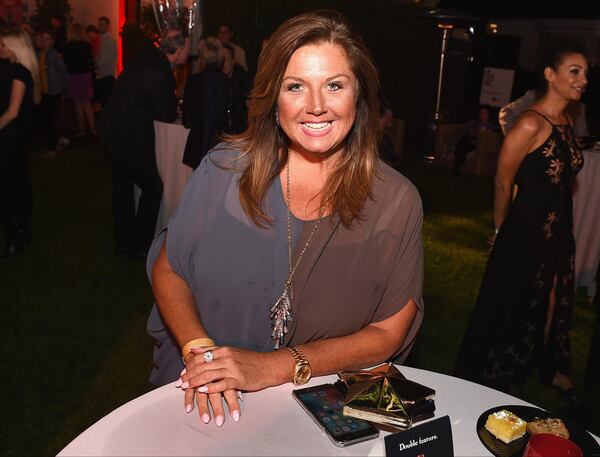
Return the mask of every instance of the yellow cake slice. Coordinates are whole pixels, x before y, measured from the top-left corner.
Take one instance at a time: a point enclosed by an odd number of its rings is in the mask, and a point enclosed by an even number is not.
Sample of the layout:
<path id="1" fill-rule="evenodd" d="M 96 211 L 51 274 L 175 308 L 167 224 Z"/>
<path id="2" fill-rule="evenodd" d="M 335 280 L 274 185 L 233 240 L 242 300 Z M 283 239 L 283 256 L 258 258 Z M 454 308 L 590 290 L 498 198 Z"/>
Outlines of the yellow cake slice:
<path id="1" fill-rule="evenodd" d="M 511 412 L 506 410 L 501 410 L 489 415 L 485 424 L 485 428 L 497 438 L 507 444 L 523 436 L 526 431 L 527 423 Z"/>

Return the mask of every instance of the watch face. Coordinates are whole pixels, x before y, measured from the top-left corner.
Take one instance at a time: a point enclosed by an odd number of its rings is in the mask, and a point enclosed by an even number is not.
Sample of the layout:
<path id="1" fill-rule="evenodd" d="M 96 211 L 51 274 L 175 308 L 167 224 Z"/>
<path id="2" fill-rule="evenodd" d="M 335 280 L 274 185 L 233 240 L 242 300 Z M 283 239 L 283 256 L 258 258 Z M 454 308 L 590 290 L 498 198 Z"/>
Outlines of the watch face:
<path id="1" fill-rule="evenodd" d="M 310 378 L 311 374 L 311 370 L 309 366 L 307 365 L 302 365 L 297 368 L 296 374 L 296 378 L 297 382 L 298 385 L 306 383 Z"/>

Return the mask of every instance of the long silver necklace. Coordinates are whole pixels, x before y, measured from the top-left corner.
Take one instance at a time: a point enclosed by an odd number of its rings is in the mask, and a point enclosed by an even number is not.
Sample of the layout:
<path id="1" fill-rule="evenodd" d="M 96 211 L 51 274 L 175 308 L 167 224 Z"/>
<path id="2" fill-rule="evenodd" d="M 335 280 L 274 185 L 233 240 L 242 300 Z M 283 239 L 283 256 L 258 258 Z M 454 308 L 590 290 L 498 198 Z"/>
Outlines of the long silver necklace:
<path id="1" fill-rule="evenodd" d="M 288 325 L 293 319 L 293 315 L 291 305 L 291 301 L 294 297 L 293 292 L 293 276 L 304 255 L 312 240 L 313 236 L 318 228 L 321 220 L 321 210 L 319 210 L 319 216 L 311 231 L 309 236 L 294 265 L 292 267 L 292 242 L 291 221 L 290 204 L 291 198 L 290 187 L 289 158 L 286 167 L 286 190 L 287 224 L 288 256 L 288 277 L 285 283 L 282 294 L 270 310 L 270 314 L 272 321 L 272 338 L 275 342 L 275 349 L 279 349 L 280 345 L 284 344 L 284 338 L 289 329 Z"/>

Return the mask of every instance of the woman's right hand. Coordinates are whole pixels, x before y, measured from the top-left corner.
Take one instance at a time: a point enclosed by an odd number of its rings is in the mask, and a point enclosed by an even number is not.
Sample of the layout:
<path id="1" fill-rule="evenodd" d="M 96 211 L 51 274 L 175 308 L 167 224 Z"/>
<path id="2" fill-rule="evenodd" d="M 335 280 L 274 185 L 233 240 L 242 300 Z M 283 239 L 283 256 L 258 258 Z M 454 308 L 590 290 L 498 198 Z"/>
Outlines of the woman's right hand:
<path id="1" fill-rule="evenodd" d="M 240 420 L 240 407 L 239 403 L 242 399 L 242 393 L 235 389 L 230 389 L 223 392 L 213 393 L 209 394 L 200 392 L 194 387 L 190 387 L 188 383 L 182 383 L 180 378 L 175 387 L 181 387 L 184 392 L 184 407 L 187 413 L 193 411 L 195 402 L 197 403 L 199 416 L 203 423 L 208 424 L 211 418 L 210 410 L 208 406 L 209 401 L 211 406 L 216 425 L 220 427 L 224 423 L 225 417 L 223 402 L 223 398 L 227 404 L 230 415 L 236 422 Z M 185 358 L 186 362 L 186 368 L 181 372 L 181 376 L 187 373 L 188 369 L 193 370 L 194 366 L 200 363 L 191 351 Z"/>

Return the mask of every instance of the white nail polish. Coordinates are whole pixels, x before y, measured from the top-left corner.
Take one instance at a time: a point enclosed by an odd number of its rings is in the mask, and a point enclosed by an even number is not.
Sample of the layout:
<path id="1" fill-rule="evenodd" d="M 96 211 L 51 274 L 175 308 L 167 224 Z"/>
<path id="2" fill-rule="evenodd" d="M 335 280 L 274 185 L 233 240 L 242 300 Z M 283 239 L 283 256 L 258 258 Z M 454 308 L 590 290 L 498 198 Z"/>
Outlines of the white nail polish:
<path id="1" fill-rule="evenodd" d="M 203 413 L 201 417 L 201 420 L 206 424 L 210 421 L 210 417 L 207 413 Z"/>
<path id="2" fill-rule="evenodd" d="M 238 422 L 240 418 L 240 415 L 238 410 L 234 410 L 232 413 L 232 417 L 234 420 L 234 421 Z"/>
<path id="3" fill-rule="evenodd" d="M 215 419 L 215 424 L 219 427 L 221 427 L 224 421 L 224 417 L 220 415 L 217 415 Z"/>

